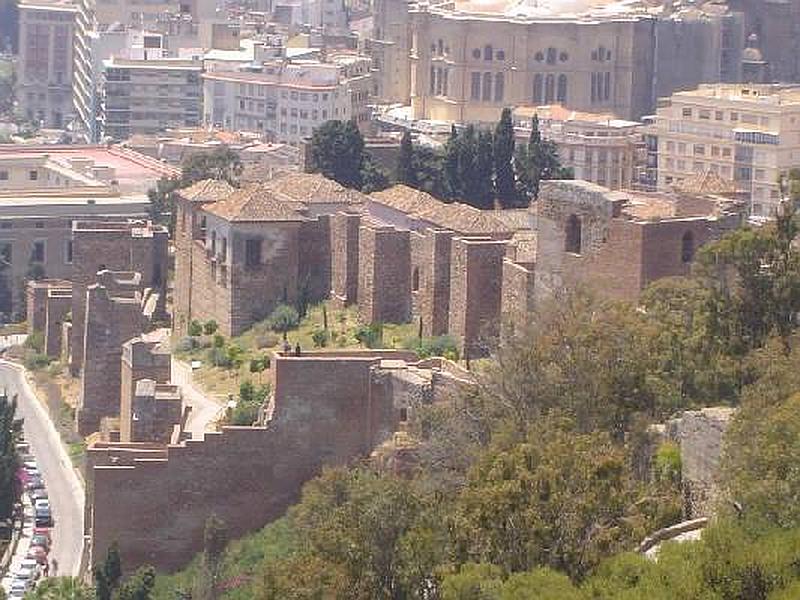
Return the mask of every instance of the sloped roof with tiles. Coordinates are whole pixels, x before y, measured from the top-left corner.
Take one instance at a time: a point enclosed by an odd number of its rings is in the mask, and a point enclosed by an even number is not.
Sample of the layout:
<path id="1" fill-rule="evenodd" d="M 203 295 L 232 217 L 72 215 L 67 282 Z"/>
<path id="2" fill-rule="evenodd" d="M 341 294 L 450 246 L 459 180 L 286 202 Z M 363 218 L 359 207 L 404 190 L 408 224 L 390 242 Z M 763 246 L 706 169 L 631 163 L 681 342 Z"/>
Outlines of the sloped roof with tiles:
<path id="1" fill-rule="evenodd" d="M 287 173 L 277 177 L 266 184 L 270 189 L 292 201 L 308 204 L 319 203 L 363 204 L 368 198 L 360 192 L 346 188 L 335 181 L 318 174 L 299 173 Z"/>
<path id="2" fill-rule="evenodd" d="M 706 172 L 694 174 L 675 184 L 673 187 L 676 191 L 687 194 L 703 195 L 710 194 L 719 195 L 734 194 L 736 190 L 733 182 L 724 179 L 717 174 L 707 171 Z"/>
<path id="3" fill-rule="evenodd" d="M 283 201 L 265 184 L 252 184 L 236 190 L 227 197 L 205 207 L 204 210 L 209 213 L 231 222 L 251 222 L 302 221 L 307 219 L 297 211 L 297 205 Z"/>
<path id="4" fill-rule="evenodd" d="M 224 199 L 234 192 L 236 188 L 230 185 L 227 181 L 210 179 L 206 179 L 197 182 L 185 188 L 181 189 L 179 193 L 184 199 L 196 202 L 213 202 Z"/>
<path id="5" fill-rule="evenodd" d="M 375 202 L 404 213 L 411 217 L 428 222 L 436 226 L 448 229 L 464 234 L 511 234 L 514 228 L 497 217 L 494 211 L 484 211 L 462 203 L 445 203 L 426 193 L 404 185 L 395 185 L 389 189 L 371 194 L 371 198 Z"/>

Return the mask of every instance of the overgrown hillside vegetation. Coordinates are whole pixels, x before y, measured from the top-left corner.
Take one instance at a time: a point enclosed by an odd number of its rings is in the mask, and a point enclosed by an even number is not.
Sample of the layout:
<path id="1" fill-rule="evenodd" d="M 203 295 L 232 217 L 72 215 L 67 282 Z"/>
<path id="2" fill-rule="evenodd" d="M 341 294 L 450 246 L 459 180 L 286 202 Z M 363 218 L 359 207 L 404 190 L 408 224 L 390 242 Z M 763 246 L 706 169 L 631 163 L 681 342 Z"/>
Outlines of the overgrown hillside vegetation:
<path id="1" fill-rule="evenodd" d="M 233 542 L 221 556 L 206 552 L 182 573 L 157 579 L 154 598 L 365 599 L 670 599 L 787 599 L 800 597 L 800 468 L 800 386 L 797 314 L 800 307 L 800 256 L 792 243 L 797 232 L 793 214 L 766 228 L 740 230 L 700 251 L 692 277 L 660 281 L 645 292 L 639 307 L 607 302 L 577 292 L 542 309 L 526 331 L 505 339 L 481 374 L 479 390 L 450 407 L 428 407 L 415 415 L 411 433 L 421 441 L 415 473 L 405 478 L 373 470 L 368 464 L 327 471 L 306 485 L 302 498 L 286 517 L 244 540 Z M 650 448 L 646 429 L 682 409 L 717 404 L 738 406 L 723 462 L 721 515 L 699 542 L 664 545 L 656 563 L 632 552 L 646 534 L 681 520 L 680 461 L 673 447 Z"/>

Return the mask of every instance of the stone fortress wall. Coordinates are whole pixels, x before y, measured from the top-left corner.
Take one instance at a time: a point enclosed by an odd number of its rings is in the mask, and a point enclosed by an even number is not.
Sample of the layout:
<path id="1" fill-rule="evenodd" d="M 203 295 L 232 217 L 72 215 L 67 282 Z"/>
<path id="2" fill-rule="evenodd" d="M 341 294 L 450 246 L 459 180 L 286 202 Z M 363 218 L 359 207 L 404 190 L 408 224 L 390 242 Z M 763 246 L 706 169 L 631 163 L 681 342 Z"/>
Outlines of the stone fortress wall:
<path id="1" fill-rule="evenodd" d="M 205 520 L 213 513 L 225 521 L 231 537 L 238 537 L 280 516 L 297 498 L 303 483 L 319 473 L 323 466 L 343 465 L 369 455 L 373 448 L 387 441 L 419 405 L 446 398 L 462 386 L 471 384 L 470 374 L 440 360 L 416 363 L 412 352 L 390 351 L 311 352 L 296 356 L 274 355 L 270 372 L 274 391 L 269 419 L 264 427 L 223 427 L 221 432 L 207 432 L 203 441 L 189 440 L 170 445 L 97 443 L 88 450 L 86 534 L 92 537 L 91 558 L 103 557 L 111 542 L 119 542 L 123 563 L 129 569 L 147 563 L 169 571 L 185 565 L 201 548 Z"/>

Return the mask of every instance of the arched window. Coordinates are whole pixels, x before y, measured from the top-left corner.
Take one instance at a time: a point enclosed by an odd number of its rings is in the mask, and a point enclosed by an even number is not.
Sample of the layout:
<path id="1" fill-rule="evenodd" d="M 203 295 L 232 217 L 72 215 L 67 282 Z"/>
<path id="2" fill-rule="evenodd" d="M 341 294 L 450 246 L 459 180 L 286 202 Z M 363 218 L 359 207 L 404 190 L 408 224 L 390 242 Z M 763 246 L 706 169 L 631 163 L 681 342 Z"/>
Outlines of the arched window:
<path id="1" fill-rule="evenodd" d="M 579 219 L 576 215 L 572 214 L 567 219 L 565 231 L 565 252 L 576 254 L 580 254 L 582 242 L 581 238 L 582 234 L 581 229 L 581 223 Z"/>
<path id="2" fill-rule="evenodd" d="M 492 97 L 492 74 L 488 72 L 483 74 L 482 101 L 491 101 Z"/>
<path id="3" fill-rule="evenodd" d="M 542 104 L 543 98 L 543 76 L 540 74 L 535 74 L 533 81 L 533 100 L 534 104 Z"/>
<path id="4" fill-rule="evenodd" d="M 432 95 L 435 93 L 436 79 L 436 71 L 435 67 L 431 66 L 430 71 L 429 93 Z"/>
<path id="5" fill-rule="evenodd" d="M 557 49 L 553 47 L 549 47 L 547 50 L 546 60 L 547 64 L 555 64 L 557 59 Z"/>
<path id="6" fill-rule="evenodd" d="M 693 235 L 691 231 L 686 231 L 682 238 L 681 247 L 681 259 L 684 264 L 692 262 L 694 255 L 694 242 Z"/>
<path id="7" fill-rule="evenodd" d="M 443 70 L 437 67 L 436 90 L 436 95 L 441 95 L 443 90 L 443 78 L 442 74 Z"/>
<path id="8" fill-rule="evenodd" d="M 565 74 L 561 74 L 558 76 L 557 91 L 557 101 L 564 104 L 567 100 L 567 77 Z"/>
<path id="9" fill-rule="evenodd" d="M 439 39 L 437 44 L 437 48 L 438 54 L 439 56 L 443 55 L 444 51 L 444 47 L 443 40 Z"/>
<path id="10" fill-rule="evenodd" d="M 443 79 L 442 86 L 442 95 L 447 96 L 448 94 L 448 87 L 449 69 L 446 68 L 442 70 Z"/>
<path id="11" fill-rule="evenodd" d="M 419 266 L 414 266 L 412 273 L 412 291 L 418 291 L 420 283 L 420 277 Z"/>
<path id="12" fill-rule="evenodd" d="M 545 79 L 545 104 L 550 104 L 554 101 L 555 95 L 555 76 L 552 74 L 548 74 Z"/>
<path id="13" fill-rule="evenodd" d="M 495 76 L 495 85 L 494 96 L 495 102 L 502 102 L 504 95 L 504 73 L 497 73 Z"/>
<path id="14" fill-rule="evenodd" d="M 484 60 L 488 61 L 492 60 L 494 55 L 493 48 L 491 45 L 487 45 L 484 47 L 483 56 Z"/>

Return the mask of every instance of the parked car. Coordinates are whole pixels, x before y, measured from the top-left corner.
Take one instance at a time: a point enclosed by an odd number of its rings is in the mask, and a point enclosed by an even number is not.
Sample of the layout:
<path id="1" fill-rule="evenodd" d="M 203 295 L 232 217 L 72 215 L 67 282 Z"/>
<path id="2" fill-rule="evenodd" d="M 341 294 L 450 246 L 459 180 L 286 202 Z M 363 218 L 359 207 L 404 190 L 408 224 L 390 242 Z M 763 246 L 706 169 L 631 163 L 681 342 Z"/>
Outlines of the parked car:
<path id="1" fill-rule="evenodd" d="M 50 540 L 49 535 L 34 534 L 31 539 L 31 545 L 44 547 L 49 553 L 50 545 Z"/>
<path id="2" fill-rule="evenodd" d="M 26 558 L 21 561 L 20 565 L 20 569 L 29 569 L 35 573 L 35 580 L 41 573 L 41 567 L 39 563 L 34 559 L 30 559 Z"/>
<path id="3" fill-rule="evenodd" d="M 40 499 L 48 499 L 49 497 L 46 489 L 42 488 L 37 488 L 39 489 L 34 489 L 29 492 L 29 497 L 33 503 Z"/>
<path id="4" fill-rule="evenodd" d="M 24 468 L 28 471 L 37 471 L 38 473 L 38 465 L 36 461 L 31 459 L 32 460 L 27 460 L 23 462 L 23 468 Z"/>
<path id="5" fill-rule="evenodd" d="M 53 521 L 51 511 L 49 507 L 36 508 L 35 513 L 35 519 L 34 519 L 36 527 L 43 526 L 52 526 Z"/>
<path id="6" fill-rule="evenodd" d="M 42 489 L 45 487 L 43 479 L 39 476 L 34 477 L 30 477 L 25 484 L 26 490 Z"/>
<path id="7" fill-rule="evenodd" d="M 45 497 L 46 498 L 39 498 L 34 501 L 34 506 L 35 510 L 41 509 L 45 509 L 50 510 L 50 504 L 49 499 Z"/>
<path id="8" fill-rule="evenodd" d="M 10 598 L 23 598 L 32 586 L 30 581 L 25 580 L 13 579 L 11 583 L 10 590 Z"/>
<path id="9" fill-rule="evenodd" d="M 38 575 L 38 563 L 32 567 L 28 566 L 22 566 L 16 570 L 14 574 L 14 578 L 18 580 L 24 580 L 34 582 Z"/>
<path id="10" fill-rule="evenodd" d="M 44 536 L 51 543 L 51 532 L 50 528 L 45 526 L 39 527 L 38 526 L 33 529 L 33 536 Z"/>
<path id="11" fill-rule="evenodd" d="M 41 565 L 47 564 L 47 553 L 46 549 L 40 546 L 30 546 L 26 555 L 26 559 L 30 559 L 34 560 Z"/>

